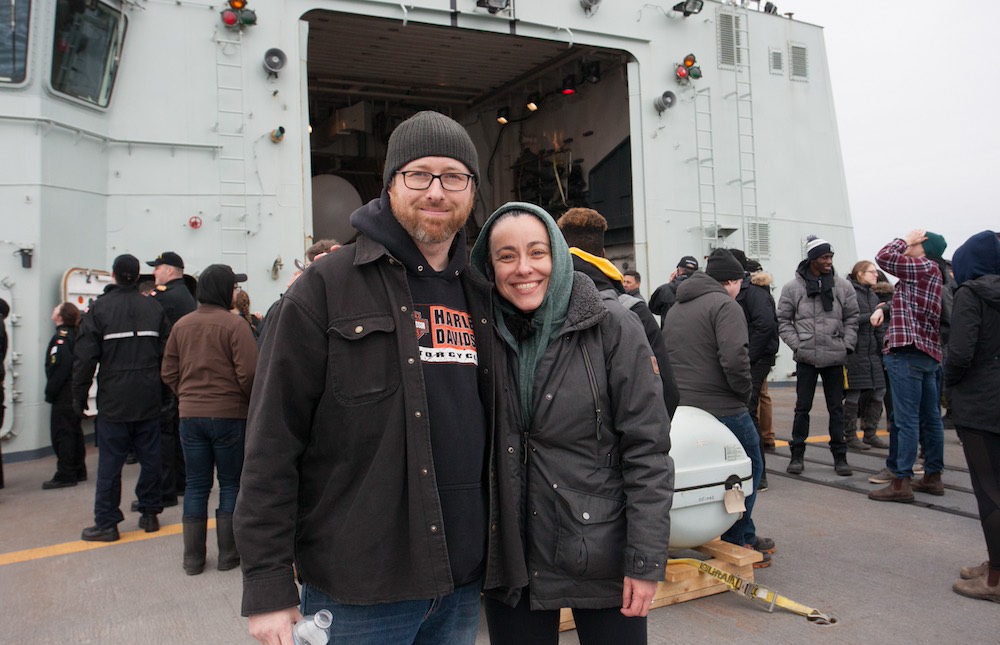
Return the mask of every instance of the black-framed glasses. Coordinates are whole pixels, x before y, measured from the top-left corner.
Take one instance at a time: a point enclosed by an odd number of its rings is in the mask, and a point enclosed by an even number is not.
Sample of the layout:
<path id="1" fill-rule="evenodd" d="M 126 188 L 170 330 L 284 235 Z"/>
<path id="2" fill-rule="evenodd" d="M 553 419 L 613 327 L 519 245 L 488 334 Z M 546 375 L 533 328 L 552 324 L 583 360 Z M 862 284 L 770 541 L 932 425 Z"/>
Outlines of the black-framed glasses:
<path id="1" fill-rule="evenodd" d="M 424 190 L 429 189 L 434 179 L 438 179 L 441 185 L 444 190 L 456 192 L 465 190 L 468 187 L 470 180 L 474 178 L 473 174 L 452 172 L 448 173 L 436 174 L 424 171 L 397 171 L 397 174 L 402 175 L 404 184 L 408 188 L 412 190 Z"/>

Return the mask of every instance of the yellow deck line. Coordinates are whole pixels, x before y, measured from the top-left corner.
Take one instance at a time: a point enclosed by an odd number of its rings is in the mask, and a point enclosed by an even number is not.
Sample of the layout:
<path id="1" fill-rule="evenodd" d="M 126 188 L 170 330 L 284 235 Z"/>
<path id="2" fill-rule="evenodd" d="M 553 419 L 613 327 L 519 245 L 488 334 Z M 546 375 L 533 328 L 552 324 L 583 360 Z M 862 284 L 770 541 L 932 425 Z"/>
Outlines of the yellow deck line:
<path id="1" fill-rule="evenodd" d="M 146 533 L 143 529 L 120 533 L 120 540 L 113 542 L 91 542 L 80 540 L 47 546 L 32 548 L 8 553 L 0 554 L 0 566 L 17 563 L 82 552 L 180 534 L 183 530 L 183 524 L 163 525 L 159 531 L 152 533 Z M 208 528 L 215 528 L 215 519 L 208 519 Z"/>
<path id="2" fill-rule="evenodd" d="M 131 531 L 121 533 L 121 540 L 114 542 L 88 542 L 80 540 L 53 545 L 0 554 L 0 566 L 58 556 L 71 554 L 174 535 L 182 533 L 182 524 L 173 524 L 160 527 L 160 531 L 153 533 L 147 533 L 142 530 Z M 806 439 L 806 443 L 826 443 L 830 439 L 828 435 L 811 436 Z M 775 440 L 776 446 L 787 446 L 788 442 L 784 440 Z M 208 528 L 215 529 L 215 519 L 208 519 Z M 888 436 L 888 431 L 878 431 L 879 435 Z"/>

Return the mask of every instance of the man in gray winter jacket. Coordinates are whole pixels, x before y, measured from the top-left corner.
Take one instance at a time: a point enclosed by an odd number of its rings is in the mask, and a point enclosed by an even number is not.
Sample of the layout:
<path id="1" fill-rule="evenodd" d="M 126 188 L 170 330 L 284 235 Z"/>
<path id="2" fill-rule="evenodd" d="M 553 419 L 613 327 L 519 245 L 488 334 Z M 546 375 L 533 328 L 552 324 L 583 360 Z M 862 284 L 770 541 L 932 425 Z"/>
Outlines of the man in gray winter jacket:
<path id="1" fill-rule="evenodd" d="M 775 546 L 772 538 L 758 537 L 751 515 L 763 470 L 758 433 L 746 405 L 753 392 L 748 347 L 748 328 L 742 308 L 735 300 L 740 291 L 745 272 L 743 266 L 728 250 L 716 250 L 708 259 L 705 272 L 695 272 L 677 288 L 677 303 L 667 312 L 664 335 L 678 384 L 681 405 L 697 407 L 711 413 L 732 431 L 743 447 L 752 463 L 753 487 L 747 494 L 744 515 L 721 537 L 725 541 L 761 551 L 764 555 L 762 561 L 754 564 L 754 568 L 769 567 Z"/>
<path id="2" fill-rule="evenodd" d="M 859 308 L 855 291 L 848 281 L 835 275 L 833 268 L 833 249 L 829 242 L 812 236 L 807 244 L 807 257 L 798 265 L 795 278 L 783 286 L 777 309 L 780 338 L 792 349 L 796 365 L 796 402 L 792 429 L 791 460 L 786 471 L 791 474 L 801 474 L 804 469 L 805 441 L 809 434 L 809 418 L 818 378 L 822 378 L 823 389 L 829 416 L 829 445 L 834 458 L 834 468 L 838 475 L 849 476 L 853 473 L 846 459 L 846 445 L 844 437 L 844 369 L 848 353 L 853 351 L 857 340 Z"/>

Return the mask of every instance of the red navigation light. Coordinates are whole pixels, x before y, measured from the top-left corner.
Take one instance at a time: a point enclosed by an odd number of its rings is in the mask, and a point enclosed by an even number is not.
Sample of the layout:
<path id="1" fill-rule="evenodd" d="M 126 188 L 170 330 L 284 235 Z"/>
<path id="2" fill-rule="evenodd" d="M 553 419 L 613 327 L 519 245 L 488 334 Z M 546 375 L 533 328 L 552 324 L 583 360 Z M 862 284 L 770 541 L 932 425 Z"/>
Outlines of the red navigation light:
<path id="1" fill-rule="evenodd" d="M 686 80 L 688 76 L 688 70 L 686 66 L 682 64 L 677 66 L 675 71 L 676 75 L 679 80 Z"/>
<path id="2" fill-rule="evenodd" d="M 222 23 L 228 27 L 236 27 L 239 22 L 239 16 L 237 12 L 231 9 L 225 9 L 220 12 Z"/>
<path id="3" fill-rule="evenodd" d="M 575 78 L 573 74 L 570 74 L 563 79 L 562 85 L 560 89 L 561 94 L 566 95 L 572 95 L 576 93 L 575 84 Z"/>

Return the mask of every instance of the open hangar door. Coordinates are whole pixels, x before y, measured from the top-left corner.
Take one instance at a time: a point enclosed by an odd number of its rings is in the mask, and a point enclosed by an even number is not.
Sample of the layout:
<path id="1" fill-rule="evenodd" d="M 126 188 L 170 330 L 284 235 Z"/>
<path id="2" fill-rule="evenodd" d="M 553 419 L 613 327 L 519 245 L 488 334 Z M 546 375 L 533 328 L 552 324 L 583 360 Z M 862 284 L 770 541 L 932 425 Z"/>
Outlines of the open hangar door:
<path id="1" fill-rule="evenodd" d="M 302 17 L 309 23 L 308 80 L 315 238 L 332 237 L 342 242 L 354 236 L 347 219 L 356 206 L 380 195 L 386 144 L 394 127 L 417 111 L 432 109 L 449 115 L 467 127 L 480 155 L 481 178 L 475 212 L 469 223 L 471 240 L 490 213 L 505 202 L 515 200 L 540 204 L 556 217 L 572 206 L 589 206 L 602 212 L 609 220 L 608 242 L 621 258 L 632 256 L 632 208 L 626 52 L 468 29 L 316 10 Z"/>

